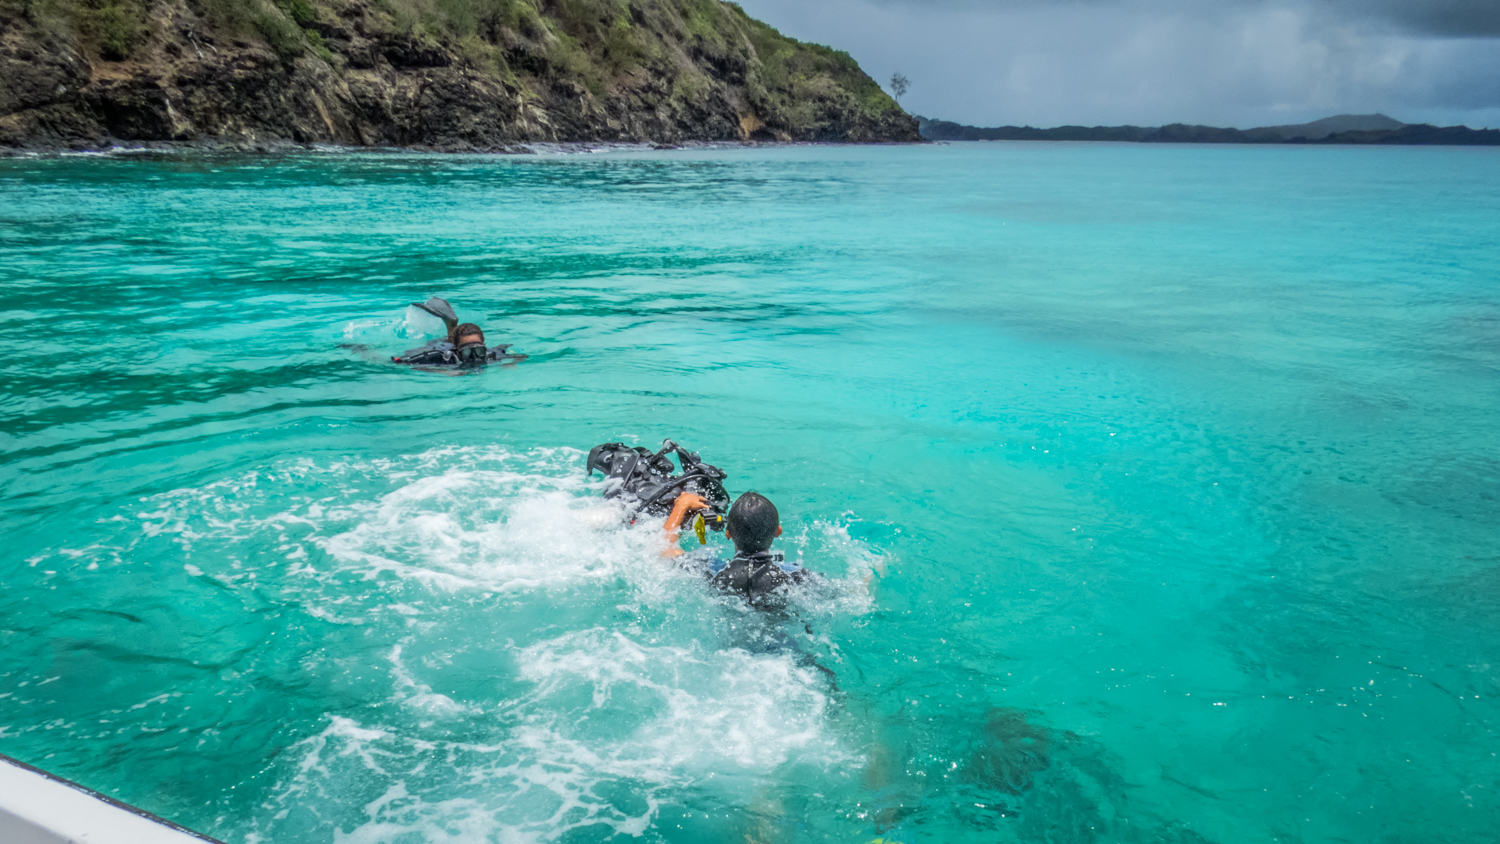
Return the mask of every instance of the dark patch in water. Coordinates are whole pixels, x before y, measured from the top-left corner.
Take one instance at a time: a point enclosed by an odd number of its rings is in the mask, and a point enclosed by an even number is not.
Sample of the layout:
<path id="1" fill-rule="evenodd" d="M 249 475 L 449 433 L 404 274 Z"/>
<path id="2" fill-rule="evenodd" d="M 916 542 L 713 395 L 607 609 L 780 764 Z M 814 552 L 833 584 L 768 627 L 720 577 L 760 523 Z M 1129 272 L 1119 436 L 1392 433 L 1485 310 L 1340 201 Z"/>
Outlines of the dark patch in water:
<path id="1" fill-rule="evenodd" d="M 1056 844 L 1209 844 L 1209 840 L 1178 822 L 1164 820 L 1132 803 L 1129 785 L 1117 772 L 1109 750 L 1093 739 L 1043 725 L 1035 714 L 1008 707 L 991 707 L 966 732 L 956 724 L 951 731 L 907 725 L 914 729 L 905 748 L 878 745 L 871 749 L 865 780 L 875 807 L 872 817 L 880 836 L 904 841 L 903 834 L 954 823 L 1007 840 Z"/>
<path id="2" fill-rule="evenodd" d="M 972 781 L 1016 796 L 1032 787 L 1036 776 L 1052 764 L 1052 738 L 1047 730 L 1029 723 L 1024 713 L 1014 709 L 991 709 L 984 728 L 982 742 L 964 769 L 965 777 Z"/>

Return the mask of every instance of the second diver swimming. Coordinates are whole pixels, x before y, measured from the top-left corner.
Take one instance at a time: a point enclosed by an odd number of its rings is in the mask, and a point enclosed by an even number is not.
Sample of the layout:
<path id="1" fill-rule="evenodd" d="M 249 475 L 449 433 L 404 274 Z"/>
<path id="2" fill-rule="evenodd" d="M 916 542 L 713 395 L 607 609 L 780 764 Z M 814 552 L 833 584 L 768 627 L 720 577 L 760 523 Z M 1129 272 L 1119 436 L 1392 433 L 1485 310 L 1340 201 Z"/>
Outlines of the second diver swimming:
<path id="1" fill-rule="evenodd" d="M 433 296 L 426 303 L 412 303 L 415 307 L 442 320 L 447 330 L 446 338 L 432 341 L 420 348 L 411 350 L 391 360 L 396 363 L 418 366 L 470 368 L 498 362 L 513 362 L 525 359 L 524 355 L 509 353 L 510 344 L 487 347 L 483 331 L 476 323 L 460 323 L 455 311 L 446 300 Z"/>

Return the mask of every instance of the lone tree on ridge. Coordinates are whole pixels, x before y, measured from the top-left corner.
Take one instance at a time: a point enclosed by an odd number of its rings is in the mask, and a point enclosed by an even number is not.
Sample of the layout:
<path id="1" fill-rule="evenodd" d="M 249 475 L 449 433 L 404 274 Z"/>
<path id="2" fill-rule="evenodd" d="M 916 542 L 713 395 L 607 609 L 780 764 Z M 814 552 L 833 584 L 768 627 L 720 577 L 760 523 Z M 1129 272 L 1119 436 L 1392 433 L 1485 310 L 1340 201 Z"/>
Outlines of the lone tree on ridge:
<path id="1" fill-rule="evenodd" d="M 910 81 L 903 73 L 897 72 L 892 75 L 889 85 L 899 106 L 900 99 L 907 91 L 910 85 Z"/>

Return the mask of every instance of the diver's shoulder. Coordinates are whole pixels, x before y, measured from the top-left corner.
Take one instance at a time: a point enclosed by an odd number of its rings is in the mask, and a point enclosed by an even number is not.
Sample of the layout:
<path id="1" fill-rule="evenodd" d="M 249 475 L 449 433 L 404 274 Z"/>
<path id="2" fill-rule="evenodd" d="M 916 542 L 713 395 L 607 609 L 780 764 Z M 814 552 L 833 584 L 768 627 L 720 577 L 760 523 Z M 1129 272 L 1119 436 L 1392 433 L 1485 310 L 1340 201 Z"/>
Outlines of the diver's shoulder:
<path id="1" fill-rule="evenodd" d="M 678 567 L 687 571 L 700 574 L 708 578 L 713 578 L 727 568 L 728 561 L 713 551 L 706 549 L 699 549 L 681 554 L 674 558 L 675 563 Z"/>

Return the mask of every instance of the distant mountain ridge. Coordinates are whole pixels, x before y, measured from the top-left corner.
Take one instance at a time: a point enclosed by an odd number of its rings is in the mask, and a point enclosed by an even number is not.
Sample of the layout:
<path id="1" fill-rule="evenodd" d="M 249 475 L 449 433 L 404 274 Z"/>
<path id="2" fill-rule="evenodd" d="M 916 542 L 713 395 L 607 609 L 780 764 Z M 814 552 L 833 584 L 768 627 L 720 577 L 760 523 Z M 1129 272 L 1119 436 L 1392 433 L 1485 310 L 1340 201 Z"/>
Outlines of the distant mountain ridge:
<path id="1" fill-rule="evenodd" d="M 1282 125 L 1246 130 L 1250 133 L 1275 133 L 1285 140 L 1290 140 L 1301 137 L 1310 140 L 1320 140 L 1330 135 L 1345 132 L 1363 132 L 1396 131 L 1408 125 L 1382 114 L 1377 113 L 1369 115 L 1338 115 L 1302 124 Z"/>
<path id="2" fill-rule="evenodd" d="M 1428 124 L 1406 124 L 1382 114 L 1360 115 L 1344 114 L 1302 124 L 1261 127 L 1245 130 L 1186 124 L 1171 124 L 1159 127 L 1117 126 L 1065 126 L 1047 129 L 1011 126 L 984 128 L 918 117 L 919 129 L 923 138 L 930 141 L 985 140 L 1100 141 L 1154 143 L 1241 143 L 1364 144 L 1407 145 L 1500 145 L 1500 129 L 1475 130 L 1463 126 L 1439 127 Z"/>

